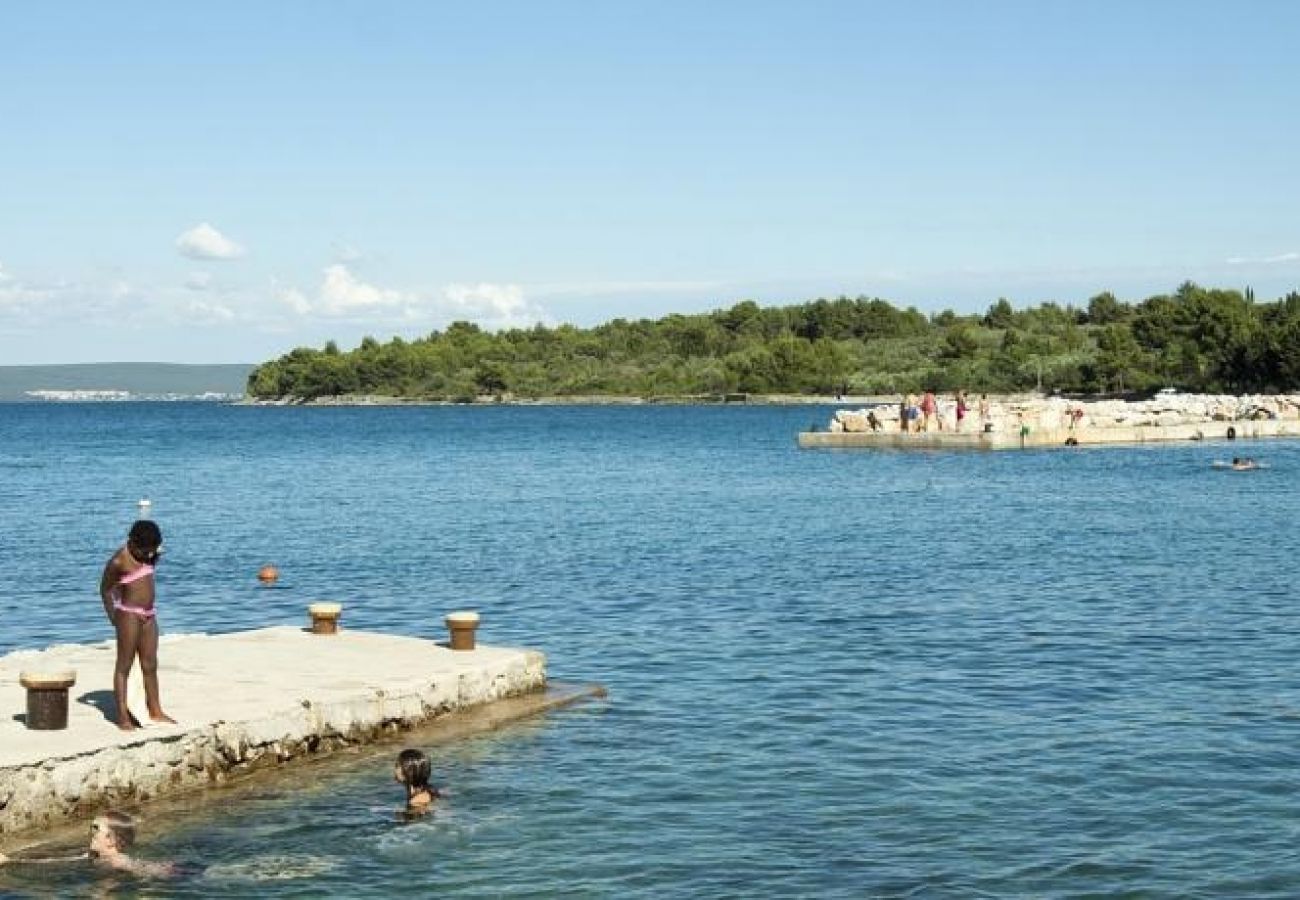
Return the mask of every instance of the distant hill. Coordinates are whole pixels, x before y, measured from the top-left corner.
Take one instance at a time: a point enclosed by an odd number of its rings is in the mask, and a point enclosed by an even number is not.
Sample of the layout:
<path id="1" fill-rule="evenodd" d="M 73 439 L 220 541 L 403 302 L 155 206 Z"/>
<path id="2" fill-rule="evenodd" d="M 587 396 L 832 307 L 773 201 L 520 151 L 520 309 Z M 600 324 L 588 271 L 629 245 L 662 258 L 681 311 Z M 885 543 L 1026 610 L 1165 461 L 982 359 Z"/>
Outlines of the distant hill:
<path id="1" fill-rule="evenodd" d="M 250 364 L 195 365 L 160 363 L 96 363 L 84 364 L 21 366 L 0 366 L 0 400 L 31 400 L 28 391 L 121 391 L 136 396 L 177 395 L 188 396 L 214 393 L 239 395 L 244 393 L 248 375 L 254 367 Z"/>

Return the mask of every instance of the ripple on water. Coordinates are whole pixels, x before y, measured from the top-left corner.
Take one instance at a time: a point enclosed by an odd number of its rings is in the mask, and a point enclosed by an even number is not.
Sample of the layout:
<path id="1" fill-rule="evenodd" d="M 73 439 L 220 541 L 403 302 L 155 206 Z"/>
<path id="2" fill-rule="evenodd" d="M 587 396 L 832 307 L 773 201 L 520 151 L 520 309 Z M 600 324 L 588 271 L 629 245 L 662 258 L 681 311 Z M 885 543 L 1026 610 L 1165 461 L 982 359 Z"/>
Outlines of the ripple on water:
<path id="1" fill-rule="evenodd" d="M 1300 446 L 1286 441 L 1251 446 L 1272 468 L 1241 479 L 1212 470 L 1223 445 L 987 454 L 801 453 L 792 442 L 809 409 L 446 409 L 322 410 L 140 405 L 128 421 L 103 408 L 7 408 L 0 460 L 39 460 L 40 467 L 7 468 L 0 517 L 13 565 L 0 568 L 0 592 L 25 615 L 7 618 L 0 650 L 109 636 L 94 592 L 100 568 L 144 495 L 153 498 L 171 550 L 158 576 L 164 629 L 172 633 L 300 621 L 309 601 L 342 599 L 350 625 L 442 637 L 442 613 L 466 605 L 482 611 L 484 641 L 544 646 L 554 678 L 606 682 L 611 700 L 426 751 L 452 795 L 429 819 L 401 825 L 375 806 L 397 801 L 388 757 L 332 766 L 271 796 L 151 821 L 142 852 L 210 865 L 203 880 L 157 886 L 159 895 L 221 896 L 389 895 L 974 897 L 1103 895 L 1288 897 L 1300 895 L 1297 857 L 1300 685 L 1290 674 L 1300 653 L 1300 613 L 1290 564 L 1299 551 Z M 256 568 L 271 560 L 283 574 L 274 591 L 255 585 Z M 92 872 L 64 876 L 59 893 L 93 892 Z M 0 889 L 32 889 L 28 875 L 0 872 Z"/>

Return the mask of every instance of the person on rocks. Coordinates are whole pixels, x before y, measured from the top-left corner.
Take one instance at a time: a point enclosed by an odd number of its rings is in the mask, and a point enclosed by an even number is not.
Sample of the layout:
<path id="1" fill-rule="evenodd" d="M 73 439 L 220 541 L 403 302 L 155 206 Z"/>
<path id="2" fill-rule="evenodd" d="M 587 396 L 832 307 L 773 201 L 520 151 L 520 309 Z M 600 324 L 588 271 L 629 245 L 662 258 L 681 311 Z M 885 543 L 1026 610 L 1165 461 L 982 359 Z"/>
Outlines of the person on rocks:
<path id="1" fill-rule="evenodd" d="M 928 390 L 924 392 L 921 402 L 921 412 L 923 416 L 923 430 L 929 432 L 932 421 L 937 421 L 938 405 L 936 398 L 932 390 Z M 942 421 L 938 419 L 937 424 L 939 430 L 942 430 Z"/>
<path id="2" fill-rule="evenodd" d="M 118 550 L 105 565 L 101 579 L 100 592 L 106 615 L 115 629 L 117 654 L 114 675 L 114 690 L 118 728 L 127 731 L 135 730 L 139 725 L 130 712 L 127 701 L 128 679 L 135 660 L 139 659 L 145 690 L 147 711 L 152 722 L 171 724 L 176 723 L 161 707 L 157 674 L 159 631 L 156 615 L 154 571 L 162 552 L 162 534 L 156 522 L 140 519 L 132 525 L 125 545 Z"/>

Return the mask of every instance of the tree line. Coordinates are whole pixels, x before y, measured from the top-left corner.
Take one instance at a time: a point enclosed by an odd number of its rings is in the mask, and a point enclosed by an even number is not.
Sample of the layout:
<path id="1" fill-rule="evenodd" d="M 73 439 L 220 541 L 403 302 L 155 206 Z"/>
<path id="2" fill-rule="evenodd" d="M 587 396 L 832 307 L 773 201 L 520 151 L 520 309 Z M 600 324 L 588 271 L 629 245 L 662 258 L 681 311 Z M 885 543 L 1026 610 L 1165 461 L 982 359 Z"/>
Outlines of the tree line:
<path id="1" fill-rule="evenodd" d="M 960 315 L 949 309 L 931 316 L 878 299 L 841 297 L 779 307 L 761 307 L 750 300 L 708 313 L 629 321 L 621 318 L 587 329 L 566 325 L 487 332 L 467 321 L 411 341 L 396 337 L 383 344 L 368 336 L 350 352 L 329 341 L 322 349 L 299 348 L 252 370 L 247 391 L 254 398 L 312 398 L 356 394 L 467 402 L 487 396 L 525 398 L 578 396 L 679 397 L 736 394 L 883 394 L 925 390 L 1129 392 L 1171 385 L 1187 391 L 1244 393 L 1300 390 L 1300 291 L 1271 302 L 1257 302 L 1251 290 L 1208 289 L 1187 281 L 1172 292 L 1129 304 L 1104 291 L 1081 307 L 1050 302 L 1019 310 L 1000 298 L 982 314 Z"/>

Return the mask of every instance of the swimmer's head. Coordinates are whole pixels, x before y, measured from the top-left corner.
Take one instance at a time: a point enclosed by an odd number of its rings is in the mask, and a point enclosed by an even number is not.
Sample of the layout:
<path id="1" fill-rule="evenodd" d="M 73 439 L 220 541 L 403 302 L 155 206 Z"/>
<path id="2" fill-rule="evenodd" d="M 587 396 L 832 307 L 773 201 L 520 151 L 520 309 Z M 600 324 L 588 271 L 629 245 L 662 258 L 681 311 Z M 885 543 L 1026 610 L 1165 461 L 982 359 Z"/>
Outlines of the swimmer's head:
<path id="1" fill-rule="evenodd" d="M 161 552 L 162 542 L 162 536 L 159 526 L 152 520 L 138 520 L 132 525 L 128 537 L 128 545 L 133 556 L 142 561 L 151 564 L 156 562 Z"/>
<path id="2" fill-rule="evenodd" d="M 128 849 L 135 842 L 136 828 L 134 820 L 126 814 L 116 811 L 110 811 L 96 817 L 92 822 L 90 847 L 92 851 L 98 852 L 102 849 L 121 851 Z"/>
<path id="3" fill-rule="evenodd" d="M 431 774 L 431 765 L 429 759 L 422 751 L 415 749 L 405 749 L 399 755 L 394 772 L 395 780 L 413 790 L 422 790 L 428 788 Z"/>

